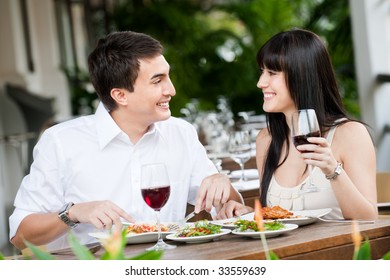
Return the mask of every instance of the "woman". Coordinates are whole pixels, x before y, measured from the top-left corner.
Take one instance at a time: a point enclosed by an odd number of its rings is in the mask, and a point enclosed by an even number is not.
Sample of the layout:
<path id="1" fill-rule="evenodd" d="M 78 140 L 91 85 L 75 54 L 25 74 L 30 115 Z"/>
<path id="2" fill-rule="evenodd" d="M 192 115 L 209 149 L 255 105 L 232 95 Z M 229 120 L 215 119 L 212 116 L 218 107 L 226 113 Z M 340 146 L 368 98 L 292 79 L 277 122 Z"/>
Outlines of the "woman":
<path id="1" fill-rule="evenodd" d="M 326 208 L 333 208 L 328 217 L 351 219 L 377 219 L 376 194 L 376 166 L 375 149 L 366 127 L 361 123 L 348 118 L 342 104 L 330 58 L 325 45 L 317 35 L 309 31 L 298 29 L 294 29 L 274 35 L 257 53 L 257 62 L 262 72 L 256 86 L 262 90 L 264 98 L 263 108 L 267 116 L 267 129 L 260 130 L 256 142 L 256 159 L 260 180 L 260 199 L 263 206 L 271 206 L 278 205 L 289 210 L 304 210 Z M 308 137 L 309 144 L 294 147 L 290 134 L 291 126 L 291 115 L 295 110 L 309 108 L 316 110 L 322 137 Z M 218 212 L 217 218 L 221 219 L 252 212 L 252 208 L 230 200 Z M 308 184 L 308 164 L 313 166 L 312 178 L 315 185 L 322 187 L 320 192 L 302 192 Z M 308 150 L 305 154 L 298 151 Z"/>

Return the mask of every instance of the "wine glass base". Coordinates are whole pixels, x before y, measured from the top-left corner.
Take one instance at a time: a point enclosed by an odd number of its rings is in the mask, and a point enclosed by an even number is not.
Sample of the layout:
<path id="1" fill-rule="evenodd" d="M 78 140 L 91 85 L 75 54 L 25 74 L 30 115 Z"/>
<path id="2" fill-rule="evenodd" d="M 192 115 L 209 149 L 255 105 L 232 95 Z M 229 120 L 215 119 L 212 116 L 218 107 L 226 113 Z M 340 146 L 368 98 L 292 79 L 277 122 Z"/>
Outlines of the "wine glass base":
<path id="1" fill-rule="evenodd" d="M 171 245 L 166 243 L 162 240 L 160 240 L 153 246 L 146 249 L 146 251 L 161 251 L 166 250 L 173 249 L 177 247 L 176 245 Z"/>

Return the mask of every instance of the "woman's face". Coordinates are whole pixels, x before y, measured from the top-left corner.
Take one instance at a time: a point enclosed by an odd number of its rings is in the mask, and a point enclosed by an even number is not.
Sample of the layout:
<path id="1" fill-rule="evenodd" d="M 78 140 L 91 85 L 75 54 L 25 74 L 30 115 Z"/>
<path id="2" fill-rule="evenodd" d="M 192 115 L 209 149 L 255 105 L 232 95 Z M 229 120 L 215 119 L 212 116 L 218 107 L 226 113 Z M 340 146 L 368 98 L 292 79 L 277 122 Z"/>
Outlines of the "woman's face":
<path id="1" fill-rule="evenodd" d="M 283 113 L 287 115 L 296 110 L 296 107 L 291 97 L 287 86 L 284 72 L 278 71 L 274 71 L 263 67 L 259 80 L 256 86 L 262 90 L 264 99 L 263 108 L 264 111 L 270 113 Z"/>

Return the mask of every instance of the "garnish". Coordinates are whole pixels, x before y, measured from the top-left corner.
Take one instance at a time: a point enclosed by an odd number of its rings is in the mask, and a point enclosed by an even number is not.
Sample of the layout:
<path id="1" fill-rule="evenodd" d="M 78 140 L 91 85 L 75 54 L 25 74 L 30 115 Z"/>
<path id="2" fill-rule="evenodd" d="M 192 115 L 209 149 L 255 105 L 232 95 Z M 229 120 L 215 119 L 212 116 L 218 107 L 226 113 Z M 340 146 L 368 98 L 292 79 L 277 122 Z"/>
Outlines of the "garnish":
<path id="1" fill-rule="evenodd" d="M 256 221 L 252 220 L 248 220 L 238 219 L 235 223 L 236 229 L 237 231 L 244 232 L 259 232 L 259 229 L 257 224 Z M 282 222 L 278 221 L 274 221 L 272 222 L 263 224 L 264 230 L 279 230 L 284 228 L 284 224 Z"/>
<path id="2" fill-rule="evenodd" d="M 221 231 L 222 226 L 221 226 L 210 224 L 208 220 L 202 220 L 195 223 L 193 227 L 188 225 L 184 227 L 181 231 L 176 234 L 177 237 L 188 237 L 203 236 L 215 234 L 220 233 Z"/>

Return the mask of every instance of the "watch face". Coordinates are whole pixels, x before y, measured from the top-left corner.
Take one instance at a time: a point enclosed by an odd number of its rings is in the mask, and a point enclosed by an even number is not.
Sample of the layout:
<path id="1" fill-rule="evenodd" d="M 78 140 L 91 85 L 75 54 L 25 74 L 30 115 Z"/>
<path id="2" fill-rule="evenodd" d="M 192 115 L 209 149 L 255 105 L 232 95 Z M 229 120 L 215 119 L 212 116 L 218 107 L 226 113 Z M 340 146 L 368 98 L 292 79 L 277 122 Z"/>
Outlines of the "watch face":
<path id="1" fill-rule="evenodd" d="M 337 175 L 341 175 L 340 174 L 342 170 L 342 165 L 340 164 L 338 164 L 336 169 L 335 172 Z"/>

